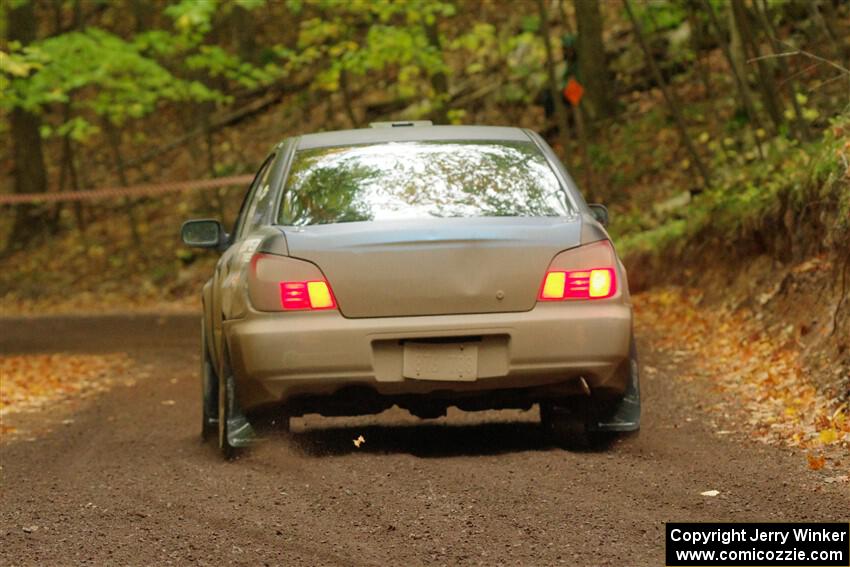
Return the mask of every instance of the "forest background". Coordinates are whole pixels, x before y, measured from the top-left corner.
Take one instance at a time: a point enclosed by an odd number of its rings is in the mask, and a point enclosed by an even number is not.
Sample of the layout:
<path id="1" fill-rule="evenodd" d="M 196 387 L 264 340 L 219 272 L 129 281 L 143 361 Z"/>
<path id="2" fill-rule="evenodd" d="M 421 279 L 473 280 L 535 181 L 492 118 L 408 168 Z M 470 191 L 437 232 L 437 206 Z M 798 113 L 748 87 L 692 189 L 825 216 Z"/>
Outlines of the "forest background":
<path id="1" fill-rule="evenodd" d="M 181 247 L 177 229 L 187 217 L 214 217 L 232 223 L 251 176 L 272 146 L 283 138 L 313 131 L 363 127 L 374 121 L 428 119 L 435 123 L 516 125 L 544 133 L 591 201 L 605 203 L 611 210 L 610 231 L 627 264 L 631 283 L 644 321 L 722 362 L 748 349 L 760 365 L 734 379 L 781 390 L 788 405 L 812 390 L 832 403 L 817 431 L 843 431 L 850 388 L 850 4 L 847 0 L 605 0 L 6 0 L 0 8 L 0 306 L 3 315 L 196 309 L 199 288 L 211 272 L 216 257 Z M 192 181 L 178 191 L 136 191 L 133 186 Z M 719 350 L 705 336 L 722 336 L 736 348 Z"/>

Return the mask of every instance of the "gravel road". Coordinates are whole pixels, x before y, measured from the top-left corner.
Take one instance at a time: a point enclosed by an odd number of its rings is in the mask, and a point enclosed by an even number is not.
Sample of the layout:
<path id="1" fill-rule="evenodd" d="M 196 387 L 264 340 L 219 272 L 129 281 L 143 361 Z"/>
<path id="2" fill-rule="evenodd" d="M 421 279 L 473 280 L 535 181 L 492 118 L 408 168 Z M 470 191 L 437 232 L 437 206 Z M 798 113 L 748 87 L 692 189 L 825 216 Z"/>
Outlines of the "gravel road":
<path id="1" fill-rule="evenodd" d="M 803 455 L 749 441 L 745 434 L 717 435 L 701 407 L 713 394 L 705 385 L 676 379 L 682 370 L 643 340 L 638 343 L 643 362 L 657 369 L 643 377 L 644 419 L 641 435 L 623 438 L 604 450 L 582 453 L 565 451 L 547 445 L 538 428 L 536 412 L 451 413 L 440 420 L 420 421 L 399 410 L 368 418 L 308 418 L 294 420 L 292 434 L 271 438 L 233 463 L 222 461 L 214 447 L 199 442 L 198 325 L 197 317 L 103 316 L 0 320 L 0 353 L 71 352 L 127 352 L 151 374 L 84 403 L 71 420 L 31 440 L 12 440 L 0 447 L 0 564 L 5 565 L 489 565 L 664 565 L 664 521 L 850 521 L 850 492 L 845 484 L 823 484 L 822 475 L 807 470 Z M 46 414 L 26 417 L 29 422 L 59 418 Z M 700 492 L 719 489 L 717 497 L 700 496 Z M 365 442 L 357 449 L 351 440 L 363 435 Z"/>

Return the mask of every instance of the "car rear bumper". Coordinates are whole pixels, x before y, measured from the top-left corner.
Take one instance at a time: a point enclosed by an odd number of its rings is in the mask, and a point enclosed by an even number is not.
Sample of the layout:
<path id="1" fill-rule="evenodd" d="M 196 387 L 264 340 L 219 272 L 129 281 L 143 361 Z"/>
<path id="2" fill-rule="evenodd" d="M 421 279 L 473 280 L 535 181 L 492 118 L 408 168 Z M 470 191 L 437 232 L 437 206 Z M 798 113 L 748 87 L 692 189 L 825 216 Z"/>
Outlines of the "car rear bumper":
<path id="1" fill-rule="evenodd" d="M 299 397 L 332 395 L 350 387 L 366 388 L 380 396 L 436 395 L 446 399 L 496 391 L 532 390 L 543 395 L 565 395 L 580 393 L 581 376 L 590 388 L 612 394 L 624 393 L 628 380 L 628 363 L 632 326 L 632 308 L 619 300 L 578 303 L 543 303 L 528 312 L 358 319 L 348 319 L 336 312 L 249 313 L 246 318 L 224 322 L 240 405 L 246 411 L 260 406 L 283 402 Z M 404 378 L 404 341 L 451 339 L 476 341 L 477 347 L 477 379 L 462 381 L 425 380 Z"/>

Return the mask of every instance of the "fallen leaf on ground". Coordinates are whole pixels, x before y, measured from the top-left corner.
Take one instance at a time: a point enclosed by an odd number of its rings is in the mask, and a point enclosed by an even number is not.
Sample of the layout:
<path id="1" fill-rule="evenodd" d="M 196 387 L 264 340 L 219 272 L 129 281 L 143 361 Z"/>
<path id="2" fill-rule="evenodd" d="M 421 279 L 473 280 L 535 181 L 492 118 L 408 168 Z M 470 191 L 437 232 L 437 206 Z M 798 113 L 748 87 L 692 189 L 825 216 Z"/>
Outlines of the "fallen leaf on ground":
<path id="1" fill-rule="evenodd" d="M 43 406 L 62 398 L 82 396 L 106 390 L 115 378 L 125 375 L 133 363 L 126 354 L 119 353 L 100 355 L 84 354 L 57 354 L 47 354 L 0 356 L 0 374 L 3 378 L 0 382 L 0 416 L 24 410 Z"/>
<path id="2" fill-rule="evenodd" d="M 811 454 L 807 454 L 808 465 L 810 469 L 816 471 L 822 469 L 825 465 L 825 458 L 823 455 L 815 456 Z"/>
<path id="3" fill-rule="evenodd" d="M 686 362 L 677 376 L 677 380 L 702 382 L 721 398 L 721 403 L 707 409 L 723 417 L 715 426 L 724 431 L 731 430 L 745 434 L 765 443 L 819 451 L 813 471 L 825 466 L 837 467 L 840 452 L 850 449 L 850 422 L 845 405 L 838 405 L 838 400 L 828 392 L 820 391 L 806 374 L 801 349 L 793 339 L 796 328 L 767 329 L 756 313 L 744 308 L 717 306 L 707 308 L 701 304 L 701 294 L 690 288 L 669 287 L 635 295 L 635 309 L 638 332 L 651 337 L 653 347 L 674 359 L 680 358 Z M 734 414 L 741 412 L 743 428 L 723 427 Z"/>
<path id="4" fill-rule="evenodd" d="M 356 448 L 358 448 L 363 444 L 365 443 L 365 439 L 361 434 L 359 437 L 353 440 L 353 444 L 354 444 Z"/>
<path id="5" fill-rule="evenodd" d="M 836 442 L 838 438 L 838 435 L 835 429 L 829 428 L 823 430 L 819 432 L 819 440 L 822 444 L 827 445 Z"/>

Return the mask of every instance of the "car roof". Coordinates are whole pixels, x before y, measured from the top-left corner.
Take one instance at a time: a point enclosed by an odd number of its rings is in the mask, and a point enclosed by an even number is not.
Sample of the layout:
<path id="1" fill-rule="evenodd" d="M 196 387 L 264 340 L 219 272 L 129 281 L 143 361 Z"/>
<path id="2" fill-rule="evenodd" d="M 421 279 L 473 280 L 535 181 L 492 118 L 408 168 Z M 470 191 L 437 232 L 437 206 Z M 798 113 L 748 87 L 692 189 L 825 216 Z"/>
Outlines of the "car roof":
<path id="1" fill-rule="evenodd" d="M 529 135 L 522 129 L 514 127 L 488 126 L 417 126 L 377 127 L 316 133 L 304 135 L 298 138 L 297 149 L 308 149 L 388 142 L 474 140 L 515 141 L 531 142 Z"/>

